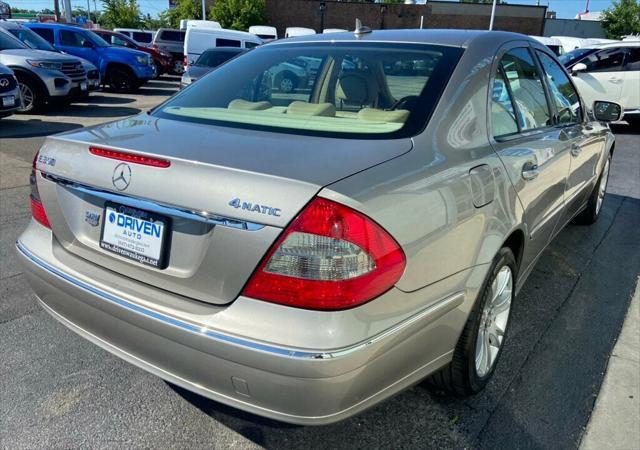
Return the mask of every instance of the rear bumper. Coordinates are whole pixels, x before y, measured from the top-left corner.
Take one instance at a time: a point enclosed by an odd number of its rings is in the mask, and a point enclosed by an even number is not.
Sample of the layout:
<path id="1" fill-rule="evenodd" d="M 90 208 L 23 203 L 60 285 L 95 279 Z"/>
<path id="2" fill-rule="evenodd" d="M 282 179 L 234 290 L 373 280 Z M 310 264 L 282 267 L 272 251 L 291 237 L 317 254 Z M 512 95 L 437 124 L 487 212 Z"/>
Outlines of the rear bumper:
<path id="1" fill-rule="evenodd" d="M 257 341 L 203 327 L 178 319 L 163 311 L 150 309 L 113 287 L 95 284 L 56 261 L 54 252 L 48 253 L 39 249 L 37 255 L 22 238 L 17 244 L 19 258 L 25 267 L 30 283 L 44 308 L 66 326 L 106 350 L 168 381 L 212 399 L 249 412 L 287 422 L 308 425 L 320 425 L 335 422 L 351 416 L 417 382 L 449 361 L 453 347 L 466 316 L 459 310 L 466 296 L 461 292 L 455 293 L 371 339 L 338 349 L 299 349 Z M 32 224 L 23 237 L 36 227 L 41 228 L 37 233 L 51 233 L 38 225 Z"/>

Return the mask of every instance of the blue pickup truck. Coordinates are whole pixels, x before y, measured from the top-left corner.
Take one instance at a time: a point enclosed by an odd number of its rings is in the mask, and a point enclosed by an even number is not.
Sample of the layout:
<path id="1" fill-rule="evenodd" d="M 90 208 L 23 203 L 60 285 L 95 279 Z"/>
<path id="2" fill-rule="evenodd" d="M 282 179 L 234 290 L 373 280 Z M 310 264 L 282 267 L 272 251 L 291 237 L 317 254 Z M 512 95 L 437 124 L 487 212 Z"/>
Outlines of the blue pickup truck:
<path id="1" fill-rule="evenodd" d="M 99 69 L 102 79 L 114 92 L 132 92 L 136 90 L 143 84 L 154 76 L 152 61 L 148 54 L 140 51 L 110 45 L 96 34 L 89 30 L 70 25 L 39 23 L 27 23 L 26 26 L 48 41 L 61 51 L 88 60 Z"/>

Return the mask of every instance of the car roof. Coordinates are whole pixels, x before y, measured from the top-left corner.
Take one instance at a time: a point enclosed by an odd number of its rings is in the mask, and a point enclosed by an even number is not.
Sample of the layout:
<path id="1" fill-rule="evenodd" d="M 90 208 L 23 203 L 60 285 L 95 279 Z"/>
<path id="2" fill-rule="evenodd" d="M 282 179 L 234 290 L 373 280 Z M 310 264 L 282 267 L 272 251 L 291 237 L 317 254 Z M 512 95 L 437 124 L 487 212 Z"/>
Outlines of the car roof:
<path id="1" fill-rule="evenodd" d="M 299 36 L 271 42 L 268 46 L 281 45 L 287 43 L 292 43 L 332 41 L 375 42 L 404 43 L 417 43 L 443 45 L 459 47 L 466 47 L 473 41 L 477 39 L 483 39 L 496 45 L 515 40 L 522 40 L 538 42 L 528 36 L 517 33 L 498 31 L 449 29 L 398 29 L 396 30 L 375 30 L 356 36 L 355 32 L 347 32 Z"/>
<path id="2" fill-rule="evenodd" d="M 640 41 L 620 41 L 616 42 L 606 43 L 590 45 L 584 48 L 602 49 L 621 47 L 640 47 Z"/>
<path id="3" fill-rule="evenodd" d="M 28 27 L 33 26 L 44 28 L 57 28 L 64 29 L 75 30 L 92 31 L 78 26 L 66 24 L 52 23 L 30 22 L 30 23 L 23 24 Z"/>

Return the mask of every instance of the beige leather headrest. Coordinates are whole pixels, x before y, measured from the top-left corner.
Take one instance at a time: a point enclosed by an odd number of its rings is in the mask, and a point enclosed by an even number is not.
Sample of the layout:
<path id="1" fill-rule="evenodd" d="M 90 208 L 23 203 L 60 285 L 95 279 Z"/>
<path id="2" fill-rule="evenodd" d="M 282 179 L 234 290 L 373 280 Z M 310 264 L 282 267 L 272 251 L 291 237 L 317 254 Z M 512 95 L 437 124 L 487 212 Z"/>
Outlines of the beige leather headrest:
<path id="1" fill-rule="evenodd" d="M 394 123 L 405 123 L 409 115 L 410 111 L 406 110 L 397 110 L 387 111 L 379 109 L 369 108 L 364 108 L 359 111 L 357 117 L 360 119 L 370 121 Z"/>
<path id="2" fill-rule="evenodd" d="M 320 116 L 334 117 L 336 112 L 335 106 L 330 103 L 310 103 L 299 101 L 295 101 L 288 105 L 287 112 L 288 115 Z"/>
<path id="3" fill-rule="evenodd" d="M 359 75 L 351 74 L 349 75 L 345 75 L 339 78 L 336 87 L 336 99 L 351 104 L 363 105 L 367 103 L 369 99 L 368 92 L 368 87 L 366 78 Z"/>
<path id="4" fill-rule="evenodd" d="M 268 109 L 272 107 L 271 103 L 267 101 L 253 102 L 248 101 L 241 99 L 235 99 L 230 102 L 227 109 L 246 110 L 263 110 Z"/>

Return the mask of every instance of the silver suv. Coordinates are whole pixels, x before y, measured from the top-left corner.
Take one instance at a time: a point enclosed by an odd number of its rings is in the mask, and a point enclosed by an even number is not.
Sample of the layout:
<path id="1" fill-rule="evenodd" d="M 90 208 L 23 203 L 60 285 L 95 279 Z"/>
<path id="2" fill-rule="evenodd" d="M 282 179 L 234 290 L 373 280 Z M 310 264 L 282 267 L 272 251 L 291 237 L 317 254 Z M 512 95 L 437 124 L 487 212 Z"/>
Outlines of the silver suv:
<path id="1" fill-rule="evenodd" d="M 9 116 L 21 106 L 21 101 L 17 81 L 12 70 L 0 63 L 0 118 Z"/>
<path id="2" fill-rule="evenodd" d="M 18 112 L 27 113 L 36 112 L 49 102 L 56 100 L 65 100 L 88 91 L 87 74 L 80 60 L 66 55 L 31 49 L 20 41 L 0 28 L 0 64 L 4 64 L 13 70 L 18 81 L 23 103 Z"/>

